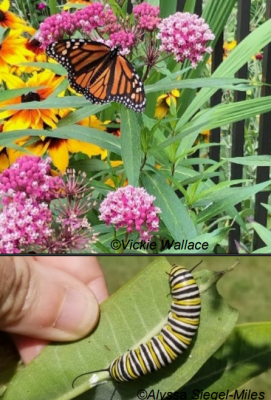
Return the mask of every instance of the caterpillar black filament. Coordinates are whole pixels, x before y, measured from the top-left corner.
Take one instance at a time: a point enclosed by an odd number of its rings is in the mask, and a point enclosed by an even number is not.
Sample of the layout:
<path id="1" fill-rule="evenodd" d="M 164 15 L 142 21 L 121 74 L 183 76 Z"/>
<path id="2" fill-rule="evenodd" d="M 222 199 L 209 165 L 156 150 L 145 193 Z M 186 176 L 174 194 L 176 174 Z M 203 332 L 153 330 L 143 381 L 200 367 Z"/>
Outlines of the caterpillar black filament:
<path id="1" fill-rule="evenodd" d="M 99 371 L 108 371 L 113 380 L 120 382 L 129 381 L 157 370 L 169 364 L 185 351 L 191 342 L 198 328 L 201 308 L 201 303 L 199 289 L 190 271 L 181 266 L 173 265 L 169 275 L 169 280 L 173 299 L 167 322 L 159 334 L 151 339 L 146 343 L 141 344 L 137 349 L 131 350 L 123 355 L 113 360 L 108 369 Z M 79 376 L 85 375 L 90 373 L 86 373 Z"/>

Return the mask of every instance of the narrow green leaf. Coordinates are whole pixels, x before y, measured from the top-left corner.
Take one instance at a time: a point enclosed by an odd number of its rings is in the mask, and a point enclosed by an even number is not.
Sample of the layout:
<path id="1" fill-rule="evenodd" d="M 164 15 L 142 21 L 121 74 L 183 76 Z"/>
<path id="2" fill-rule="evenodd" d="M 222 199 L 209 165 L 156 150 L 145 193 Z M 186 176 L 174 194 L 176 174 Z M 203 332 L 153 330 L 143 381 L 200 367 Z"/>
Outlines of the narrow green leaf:
<path id="1" fill-rule="evenodd" d="M 73 96 L 66 96 L 64 97 L 52 98 L 50 97 L 46 100 L 40 102 L 36 101 L 24 103 L 7 105 L 0 108 L 0 112 L 4 110 L 8 110 L 37 109 L 49 109 L 54 108 L 58 109 L 65 108 L 77 108 L 91 104 L 83 97 Z M 92 105 L 90 109 L 90 115 L 95 114 L 97 110 L 98 105 Z M 109 107 L 109 104 L 106 104 L 104 108 Z"/>
<path id="2" fill-rule="evenodd" d="M 183 140 L 178 151 L 179 151 L 178 155 L 190 150 L 198 134 L 203 130 L 212 129 L 228 124 L 246 119 L 256 115 L 265 113 L 271 111 L 271 96 L 264 96 L 266 97 L 252 99 L 238 102 L 237 103 L 223 104 L 217 106 L 203 111 L 191 121 L 182 127 L 180 125 L 180 133 L 166 140 L 155 148 L 155 150 L 168 146 L 177 141 Z M 183 141 L 188 135 L 189 137 L 187 141 Z"/>
<path id="3" fill-rule="evenodd" d="M 262 322 L 258 323 L 249 323 L 236 326 L 226 341 L 218 351 L 214 354 L 211 357 L 191 380 L 180 390 L 186 393 L 187 399 L 191 398 L 195 389 L 202 391 L 211 393 L 218 392 L 218 393 L 225 392 L 234 393 L 234 391 L 247 383 L 252 379 L 271 368 L 271 322 Z M 244 393 L 241 397 L 228 397 L 232 399 L 236 398 L 243 399 L 247 398 Z M 240 396 L 241 390 L 237 390 Z"/>
<path id="4" fill-rule="evenodd" d="M 26 62 L 18 64 L 21 66 L 28 66 L 37 67 L 45 69 L 49 69 L 58 75 L 67 75 L 67 70 L 59 64 L 52 63 L 48 62 Z"/>
<path id="5" fill-rule="evenodd" d="M 271 245 L 271 234 L 270 230 L 256 222 L 251 222 L 250 226 L 254 229 L 265 244 L 270 247 Z"/>
<path id="6" fill-rule="evenodd" d="M 161 0 L 160 3 L 160 16 L 161 18 L 165 18 L 175 13 L 176 12 L 177 0 L 170 0 L 170 2 L 166 2 L 163 0 Z M 159 5 L 157 4 L 152 4 L 155 0 L 148 1 L 153 5 Z M 155 2 L 157 3 L 157 1 Z"/>
<path id="7" fill-rule="evenodd" d="M 139 177 L 141 160 L 140 137 L 140 128 L 137 119 L 136 113 L 122 106 L 121 111 L 121 126 L 120 124 L 121 132 L 121 154 L 129 184 L 137 188 Z"/>
<path id="8" fill-rule="evenodd" d="M 180 241 L 184 239 L 191 239 L 197 236 L 197 233 L 192 221 L 190 218 L 186 208 L 182 203 L 180 198 L 178 198 L 173 189 L 168 184 L 165 178 L 157 174 L 145 172 L 141 174 L 141 179 L 146 190 L 150 194 L 156 197 L 155 203 L 161 210 L 160 218 L 161 218 L 168 229 L 173 239 L 177 241 Z"/>
<path id="9" fill-rule="evenodd" d="M 257 250 L 252 252 L 252 254 L 271 254 L 271 246 L 266 246 L 264 247 L 263 247 Z"/>
<path id="10" fill-rule="evenodd" d="M 184 81 L 176 80 L 177 81 L 167 82 L 165 89 L 165 83 L 159 81 L 152 85 L 147 85 L 145 89 L 146 93 L 150 93 L 160 91 L 169 91 L 173 89 L 181 89 L 188 88 L 193 89 L 206 87 L 204 88 L 220 88 L 222 89 L 246 91 L 250 89 L 256 87 L 249 80 L 234 78 L 215 78 L 209 77 L 211 78 L 206 78 L 188 79 Z"/>
<path id="11" fill-rule="evenodd" d="M 271 165 L 271 156 L 269 155 L 257 155 L 253 156 L 240 157 L 230 158 L 226 158 L 226 160 L 236 164 L 246 165 L 255 167 L 258 166 L 265 166 L 270 167 Z"/>
<path id="12" fill-rule="evenodd" d="M 0 102 L 6 101 L 22 95 L 30 92 L 33 91 L 33 92 L 39 90 L 37 89 L 42 89 L 46 87 L 44 86 L 40 86 L 36 87 L 27 87 L 16 89 L 11 89 L 0 92 Z M 0 111 L 5 109 L 0 107 Z"/>
<path id="13" fill-rule="evenodd" d="M 64 127 L 65 126 L 72 125 L 84 119 L 93 115 L 93 105 L 89 104 L 86 105 L 73 112 L 71 112 L 65 117 L 61 119 L 58 123 L 58 128 Z M 108 107 L 107 103 L 103 105 L 98 105 L 97 104 L 95 113 L 98 113 L 108 108 Z"/>
<path id="14" fill-rule="evenodd" d="M 27 396 L 27 400 L 67 400 L 75 397 L 79 400 L 101 400 L 110 399 L 115 387 L 115 383 L 108 382 L 98 386 L 92 391 L 87 390 L 90 385 L 88 375 L 77 380 L 75 390 L 71 386 L 73 380 L 79 375 L 86 372 L 108 367 L 115 357 L 149 339 L 159 331 L 166 321 L 171 301 L 170 290 L 167 273 L 171 267 L 164 258 L 160 257 L 125 286 L 102 304 L 99 325 L 92 334 L 75 343 L 50 344 L 46 349 L 21 372 L 14 377 L 7 390 L 4 400 L 17 400 L 22 398 L 22 393 Z M 138 400 L 137 394 L 139 389 L 143 388 L 147 391 L 153 390 L 174 391 L 186 383 L 224 342 L 236 323 L 238 313 L 225 303 L 218 293 L 214 285 L 207 289 L 211 281 L 217 280 L 217 274 L 204 270 L 194 273 L 201 291 L 202 309 L 199 329 L 196 337 L 189 349 L 171 364 L 154 373 L 145 376 L 132 382 L 118 385 L 113 400 L 127 399 Z M 105 377 L 107 372 L 99 372 L 100 377 Z M 86 390 L 84 394 L 77 396 Z"/>
<path id="15" fill-rule="evenodd" d="M 237 189 L 235 194 L 227 198 L 214 203 L 200 213 L 197 218 L 197 222 L 199 223 L 210 220 L 213 217 L 219 214 L 224 212 L 227 206 L 233 206 L 263 190 L 269 185 L 271 184 L 271 181 L 267 181 L 250 187 L 240 188 Z"/>
<path id="16" fill-rule="evenodd" d="M 9 143 L 15 140 L 25 136 L 43 136 L 53 137 L 59 139 L 75 139 L 80 140 L 84 142 L 91 143 L 111 151 L 115 152 L 116 154 L 120 154 L 120 142 L 119 138 L 109 134 L 109 133 L 99 130 L 88 127 L 77 125 L 73 125 L 68 128 L 63 128 L 55 129 L 50 131 L 44 130 L 34 130 L 29 129 L 25 130 L 11 131 L 6 133 L 0 136 L 0 145 L 8 147 Z"/>

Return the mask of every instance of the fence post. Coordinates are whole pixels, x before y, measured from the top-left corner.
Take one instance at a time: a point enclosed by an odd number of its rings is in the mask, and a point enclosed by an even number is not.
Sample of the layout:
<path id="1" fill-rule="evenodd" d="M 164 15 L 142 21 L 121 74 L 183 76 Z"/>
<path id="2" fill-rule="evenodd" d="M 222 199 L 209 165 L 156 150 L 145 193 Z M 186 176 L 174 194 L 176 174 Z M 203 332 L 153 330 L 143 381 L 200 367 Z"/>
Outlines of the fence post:
<path id="1" fill-rule="evenodd" d="M 250 24 L 250 16 L 251 0 L 239 0 L 238 3 L 237 28 L 237 43 L 239 43 L 249 34 Z M 241 120 L 233 124 L 232 135 L 232 142 L 231 157 L 240 157 L 244 155 L 244 133 L 245 121 Z M 236 246 L 235 241 L 240 241 L 240 227 L 238 223 L 234 222 L 232 228 L 233 228 L 229 233 L 229 242 L 228 253 L 238 253 Z M 232 163 L 231 166 L 231 180 L 242 179 L 243 171 L 243 167 L 244 166 Z M 235 77 L 247 79 L 248 75 L 248 68 L 246 63 L 236 74 Z M 236 102 L 241 101 L 246 99 L 246 92 L 238 91 L 234 91 L 234 101 Z M 238 213 L 241 211 L 241 202 L 235 206 Z M 243 186 L 239 184 L 235 186 Z"/>
<path id="2" fill-rule="evenodd" d="M 260 115 L 260 123 L 259 140 L 258 155 L 270 154 L 271 148 L 271 112 Z M 255 204 L 254 220 L 264 226 L 267 226 L 267 210 L 260 203 L 268 203 L 269 191 L 265 191 L 256 194 Z M 263 54 L 263 74 L 262 81 L 271 84 L 271 42 L 265 48 Z M 269 180 L 270 167 L 258 167 L 257 170 L 256 183 L 260 183 Z M 253 249 L 256 250 L 266 245 L 261 239 L 255 231 L 253 242 Z M 271 18 L 271 0 L 266 0 L 266 20 Z M 268 86 L 263 86 L 261 92 L 262 96 L 271 96 L 271 88 Z"/>

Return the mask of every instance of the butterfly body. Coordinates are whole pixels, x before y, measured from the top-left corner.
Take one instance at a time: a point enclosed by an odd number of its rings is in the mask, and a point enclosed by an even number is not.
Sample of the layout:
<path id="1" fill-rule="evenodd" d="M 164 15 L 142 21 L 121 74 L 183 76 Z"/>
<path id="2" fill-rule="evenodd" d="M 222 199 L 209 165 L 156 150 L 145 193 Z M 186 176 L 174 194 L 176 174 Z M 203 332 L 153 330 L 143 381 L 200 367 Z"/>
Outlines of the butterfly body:
<path id="1" fill-rule="evenodd" d="M 70 39 L 52 43 L 46 49 L 46 53 L 60 63 L 68 71 L 68 77 L 71 87 L 76 91 L 84 95 L 87 99 L 96 104 L 102 104 L 115 101 L 121 103 L 137 112 L 144 112 L 146 102 L 143 84 L 133 66 L 125 57 L 119 54 L 120 45 L 112 49 L 101 43 L 84 39 Z"/>

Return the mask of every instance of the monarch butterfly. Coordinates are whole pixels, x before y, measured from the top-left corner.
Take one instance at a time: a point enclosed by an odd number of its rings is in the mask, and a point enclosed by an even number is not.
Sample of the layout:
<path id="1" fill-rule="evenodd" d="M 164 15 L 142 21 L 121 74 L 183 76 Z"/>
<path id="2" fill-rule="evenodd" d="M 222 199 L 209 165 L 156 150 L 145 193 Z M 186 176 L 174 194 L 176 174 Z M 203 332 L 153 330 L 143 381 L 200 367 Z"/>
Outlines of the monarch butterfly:
<path id="1" fill-rule="evenodd" d="M 113 360 L 108 369 L 99 371 L 108 371 L 112 379 L 118 382 L 130 381 L 159 369 L 169 364 L 188 347 L 198 328 L 201 308 L 201 303 L 199 289 L 190 271 L 181 266 L 173 265 L 169 275 L 169 280 L 171 288 L 171 292 L 173 300 L 166 325 L 162 328 L 161 332 L 146 343 L 141 344 L 137 349 L 128 351 L 123 355 Z M 92 373 L 88 372 L 77 377 L 73 382 L 83 375 Z"/>
<path id="2" fill-rule="evenodd" d="M 98 42 L 84 39 L 69 39 L 55 42 L 46 47 L 46 53 L 60 63 L 68 72 L 68 79 L 72 88 L 79 93 L 83 94 L 87 99 L 96 104 L 102 104 L 114 101 L 119 103 L 123 103 L 126 107 L 130 108 L 137 112 L 144 112 L 146 101 L 143 84 L 132 64 L 123 56 L 119 54 L 120 45 L 112 49 L 106 45 Z"/>

